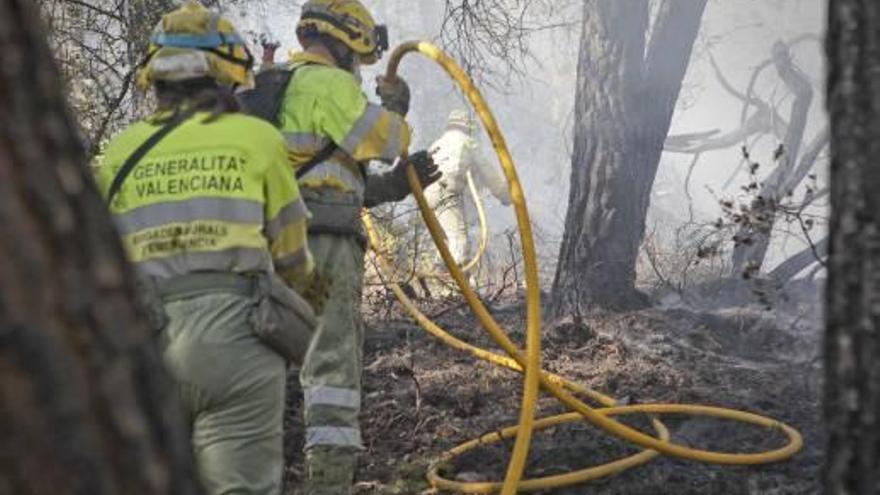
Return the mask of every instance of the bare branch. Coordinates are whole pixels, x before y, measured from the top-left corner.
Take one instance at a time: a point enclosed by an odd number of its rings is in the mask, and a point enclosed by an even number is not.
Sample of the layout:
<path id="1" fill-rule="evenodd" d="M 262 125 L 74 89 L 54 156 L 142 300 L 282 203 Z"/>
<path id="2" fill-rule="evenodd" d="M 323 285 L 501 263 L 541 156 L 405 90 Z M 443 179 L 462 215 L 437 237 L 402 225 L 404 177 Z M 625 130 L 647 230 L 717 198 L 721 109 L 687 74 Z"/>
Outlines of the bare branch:
<path id="1" fill-rule="evenodd" d="M 769 273 L 769 277 L 784 283 L 790 280 L 806 268 L 817 262 L 822 266 L 826 265 L 824 259 L 827 255 L 829 237 L 825 237 L 816 244 L 811 243 L 808 247 L 792 256 L 780 264 Z"/>
<path id="2" fill-rule="evenodd" d="M 784 192 L 787 191 L 793 191 L 804 179 L 814 167 L 815 163 L 823 150 L 827 148 L 830 143 L 830 129 L 826 128 L 823 132 L 819 133 L 808 145 L 797 167 L 785 181 L 780 189 Z"/>
<path id="3" fill-rule="evenodd" d="M 443 48 L 459 61 L 470 76 L 485 82 L 494 75 L 497 67 L 501 67 L 509 74 L 522 76 L 525 72 L 525 61 L 532 57 L 529 47 L 529 37 L 538 32 L 550 29 L 575 27 L 580 24 L 578 20 L 564 20 L 559 13 L 566 10 L 570 2 L 547 0 L 445 0 L 445 8 L 440 34 L 440 40 Z"/>
<path id="4" fill-rule="evenodd" d="M 83 0 L 60 0 L 64 3 L 79 6 L 92 11 L 101 15 L 115 20 L 120 22 L 124 22 L 124 18 L 116 12 L 110 11 L 89 3 Z"/>

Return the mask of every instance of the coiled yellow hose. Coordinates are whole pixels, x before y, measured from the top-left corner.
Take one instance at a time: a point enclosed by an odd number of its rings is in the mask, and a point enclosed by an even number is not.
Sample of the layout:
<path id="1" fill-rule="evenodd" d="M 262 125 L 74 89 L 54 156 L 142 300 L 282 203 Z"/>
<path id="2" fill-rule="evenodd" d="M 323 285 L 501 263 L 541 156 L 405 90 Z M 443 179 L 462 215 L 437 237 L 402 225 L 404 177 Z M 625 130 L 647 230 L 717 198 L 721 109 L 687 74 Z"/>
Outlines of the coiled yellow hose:
<path id="1" fill-rule="evenodd" d="M 480 322 L 509 357 L 501 356 L 473 346 L 453 337 L 425 316 L 395 283 L 387 282 L 404 307 L 424 329 L 453 347 L 470 352 L 476 357 L 525 373 L 524 388 L 519 424 L 465 443 L 441 455 L 441 459 L 429 469 L 428 478 L 434 488 L 469 493 L 500 493 L 507 495 L 574 484 L 613 474 L 648 461 L 661 453 L 679 458 L 718 464 L 764 464 L 788 459 L 802 448 L 802 437 L 797 431 L 784 423 L 751 413 L 703 405 L 647 404 L 616 406 L 614 399 L 540 370 L 540 333 L 541 313 L 536 254 L 522 188 L 504 139 L 487 104 L 473 83 L 455 62 L 435 46 L 426 42 L 408 42 L 398 47 L 391 56 L 387 72 L 388 77 L 395 77 L 400 62 L 406 54 L 417 52 L 436 62 L 455 80 L 475 109 L 490 136 L 508 182 L 519 229 L 525 267 L 527 308 L 526 349 L 522 353 L 489 313 L 469 284 L 466 276 L 449 252 L 442 229 L 426 200 L 416 174 L 411 167 L 408 172 L 409 181 L 423 217 L 438 249 L 453 278 Z M 571 473 L 530 480 L 521 480 L 533 431 L 582 418 L 613 435 L 646 449 L 638 454 L 606 464 Z M 670 442 L 668 431 L 656 418 L 652 421 L 658 437 L 653 437 L 613 420 L 611 416 L 636 413 L 653 415 L 672 414 L 688 414 L 732 420 L 761 426 L 785 434 L 789 441 L 783 448 L 761 453 L 725 453 L 694 449 Z M 439 466 L 467 450 L 512 436 L 516 438 L 504 482 L 459 482 L 442 478 L 438 473 Z M 539 384 L 574 412 L 534 421 Z M 383 253 L 380 240 L 369 217 L 364 215 L 365 225 L 381 269 L 386 272 L 390 265 Z M 603 406 L 595 409 L 580 400 L 573 393 L 585 395 Z"/>

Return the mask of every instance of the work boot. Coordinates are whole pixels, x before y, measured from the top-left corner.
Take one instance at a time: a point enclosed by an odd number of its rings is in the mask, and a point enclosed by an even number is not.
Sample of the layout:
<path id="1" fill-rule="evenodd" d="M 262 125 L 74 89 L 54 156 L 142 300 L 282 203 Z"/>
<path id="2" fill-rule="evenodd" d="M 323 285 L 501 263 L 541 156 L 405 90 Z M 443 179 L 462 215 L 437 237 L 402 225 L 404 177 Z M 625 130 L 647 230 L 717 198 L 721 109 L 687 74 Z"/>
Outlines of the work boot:
<path id="1" fill-rule="evenodd" d="M 306 453 L 305 465 L 306 477 L 303 495 L 351 495 L 357 458 L 357 452 L 351 449 L 320 445 L 310 448 Z"/>

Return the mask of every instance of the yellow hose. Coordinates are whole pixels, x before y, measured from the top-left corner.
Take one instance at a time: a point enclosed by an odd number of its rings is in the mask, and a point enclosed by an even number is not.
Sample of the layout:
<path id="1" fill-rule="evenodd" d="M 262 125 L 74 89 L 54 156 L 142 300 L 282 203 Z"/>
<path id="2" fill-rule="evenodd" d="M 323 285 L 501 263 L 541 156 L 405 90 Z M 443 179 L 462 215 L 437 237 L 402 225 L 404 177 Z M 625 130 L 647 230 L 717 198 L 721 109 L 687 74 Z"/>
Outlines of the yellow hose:
<path id="1" fill-rule="evenodd" d="M 480 228 L 480 239 L 477 251 L 471 259 L 461 267 L 464 272 L 468 273 L 478 266 L 484 255 L 488 245 L 488 222 L 485 210 L 485 207 L 471 172 L 469 170 L 466 175 L 469 192 L 476 207 L 477 211 Z M 445 278 L 445 275 L 432 270 L 423 270 L 415 269 L 416 276 L 426 278 L 441 279 Z"/>
<path id="2" fill-rule="evenodd" d="M 480 240 L 477 251 L 472 259 L 461 268 L 465 273 L 469 272 L 478 265 L 486 250 L 488 242 L 488 228 L 486 215 L 484 205 L 480 196 L 472 175 L 471 171 L 467 171 L 467 176 L 468 188 L 477 210 L 480 227 Z"/>
<path id="3" fill-rule="evenodd" d="M 423 217 L 447 268 L 480 322 L 510 357 L 499 356 L 456 339 L 427 318 L 395 283 L 387 283 L 405 308 L 425 330 L 453 347 L 470 352 L 477 357 L 525 373 L 524 388 L 519 424 L 461 445 L 443 454 L 440 461 L 429 469 L 428 479 L 435 488 L 470 493 L 499 493 L 511 495 L 519 491 L 531 491 L 569 485 L 613 474 L 648 461 L 660 453 L 684 459 L 719 464 L 761 464 L 786 460 L 802 448 L 802 436 L 788 425 L 756 414 L 702 405 L 646 404 L 617 407 L 613 399 L 543 371 L 540 367 L 540 327 L 541 313 L 535 248 L 523 192 L 505 141 L 493 116 L 481 94 L 457 64 L 436 47 L 427 42 L 409 42 L 398 47 L 392 55 L 387 72 L 388 77 L 394 77 L 404 55 L 415 51 L 437 62 L 458 84 L 474 107 L 492 140 L 508 183 L 520 233 L 526 277 L 527 319 L 525 354 L 518 349 L 498 323 L 494 320 L 469 284 L 465 273 L 452 257 L 446 244 L 442 229 L 427 202 L 414 169 L 408 168 L 408 178 Z M 523 481 L 522 476 L 533 431 L 560 423 L 585 419 L 608 433 L 646 449 L 641 453 L 603 465 L 567 474 Z M 686 414 L 712 417 L 754 424 L 785 434 L 789 441 L 783 448 L 761 453 L 723 453 L 690 448 L 670 442 L 667 429 L 657 420 L 652 421 L 658 437 L 650 436 L 614 420 L 610 416 L 636 413 L 655 415 L 668 414 Z M 463 483 L 445 479 L 436 474 L 441 464 L 470 449 L 516 435 L 516 440 L 504 482 Z M 539 384 L 574 412 L 535 421 L 534 416 Z M 389 264 L 383 255 L 378 236 L 369 218 L 365 215 L 365 225 L 382 271 L 388 270 Z M 595 409 L 575 397 L 572 392 L 586 395 L 605 407 Z"/>
<path id="4" fill-rule="evenodd" d="M 385 280 L 385 284 L 389 287 L 405 308 L 426 331 L 451 347 L 468 352 L 479 359 L 520 372 L 523 370 L 521 366 L 515 359 L 493 353 L 467 343 L 451 335 L 422 313 L 396 282 Z M 518 491 L 530 491 L 574 484 L 609 475 L 645 463 L 660 454 L 656 451 L 646 450 L 637 454 L 599 466 L 559 476 L 553 476 L 523 481 L 518 486 Z M 442 478 L 437 473 L 442 464 L 470 449 L 512 436 L 519 426 L 503 429 L 499 435 L 491 434 L 461 445 L 443 454 L 438 461 L 431 466 L 428 476 L 432 485 L 437 488 L 470 493 L 495 493 L 500 489 L 501 483 L 462 483 Z M 605 406 L 614 406 L 617 402 L 610 397 L 554 374 L 542 371 L 542 381 L 554 383 L 571 391 L 589 398 Z M 391 266 L 380 247 L 381 242 L 371 219 L 367 214 L 363 218 L 381 274 L 391 272 Z M 582 418 L 577 412 L 543 419 L 535 423 L 535 429 L 541 429 Z M 669 436 L 668 429 L 656 419 L 651 422 L 661 439 L 667 440 Z M 606 414 L 609 409 L 601 409 L 601 414 Z"/>

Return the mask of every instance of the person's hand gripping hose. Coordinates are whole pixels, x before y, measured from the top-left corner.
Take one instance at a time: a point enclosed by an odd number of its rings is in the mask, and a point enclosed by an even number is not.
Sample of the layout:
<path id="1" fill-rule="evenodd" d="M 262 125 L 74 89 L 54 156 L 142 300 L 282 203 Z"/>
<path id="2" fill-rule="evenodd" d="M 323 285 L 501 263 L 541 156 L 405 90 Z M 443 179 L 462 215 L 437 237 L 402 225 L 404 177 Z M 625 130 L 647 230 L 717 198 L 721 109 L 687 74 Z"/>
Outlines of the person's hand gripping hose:
<path id="1" fill-rule="evenodd" d="M 406 116 L 410 107 L 410 90 L 408 85 L 403 78 L 396 76 L 394 77 L 380 76 L 376 79 L 377 84 L 376 89 L 376 94 L 380 99 L 383 107 L 392 112 L 398 113 L 402 116 Z"/>
<path id="2" fill-rule="evenodd" d="M 432 156 L 427 151 L 423 150 L 408 156 L 406 160 L 414 168 L 421 186 L 424 189 L 438 181 L 442 175 Z M 401 166 L 402 180 L 409 184 L 406 174 L 406 166 Z"/>

